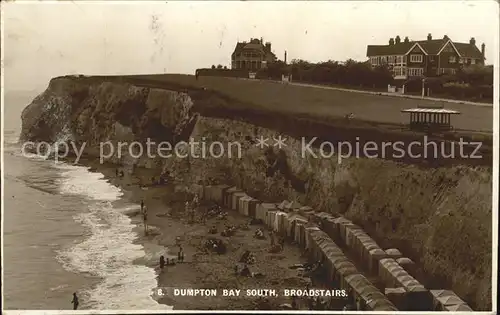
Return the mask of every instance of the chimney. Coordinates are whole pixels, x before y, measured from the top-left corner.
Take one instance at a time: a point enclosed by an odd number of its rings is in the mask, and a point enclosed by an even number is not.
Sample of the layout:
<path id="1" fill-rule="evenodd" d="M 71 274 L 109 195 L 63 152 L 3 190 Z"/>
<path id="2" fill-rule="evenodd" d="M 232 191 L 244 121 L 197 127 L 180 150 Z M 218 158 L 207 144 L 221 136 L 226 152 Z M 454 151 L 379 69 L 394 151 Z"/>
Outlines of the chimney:
<path id="1" fill-rule="evenodd" d="M 428 41 L 431 41 L 432 40 L 432 36 L 431 33 L 428 33 L 427 38 Z"/>
<path id="2" fill-rule="evenodd" d="M 446 34 L 445 36 L 444 34 L 443 39 L 448 40 L 449 40 L 449 38 Z"/>
<path id="3" fill-rule="evenodd" d="M 270 42 L 266 42 L 265 45 L 267 51 L 270 52 L 271 52 L 271 43 Z"/>
<path id="4" fill-rule="evenodd" d="M 260 41 L 260 43 L 263 44 L 264 42 L 263 43 L 263 38 L 261 36 Z"/>
<path id="5" fill-rule="evenodd" d="M 287 51 L 285 51 L 284 54 L 284 63 L 287 64 Z"/>
<path id="6" fill-rule="evenodd" d="M 476 42 L 474 37 L 471 37 L 470 42 L 471 45 L 475 45 L 476 43 Z"/>
<path id="7" fill-rule="evenodd" d="M 394 45 L 394 39 L 392 38 L 390 38 L 389 43 L 389 45 Z"/>
<path id="8" fill-rule="evenodd" d="M 481 53 L 484 59 L 485 57 L 485 45 L 484 42 L 481 46 Z"/>
<path id="9" fill-rule="evenodd" d="M 397 35 L 395 39 L 395 43 L 398 44 L 401 42 L 401 39 L 399 35 Z"/>
<path id="10" fill-rule="evenodd" d="M 404 40 L 404 43 L 409 43 L 409 39 L 407 35 Z"/>

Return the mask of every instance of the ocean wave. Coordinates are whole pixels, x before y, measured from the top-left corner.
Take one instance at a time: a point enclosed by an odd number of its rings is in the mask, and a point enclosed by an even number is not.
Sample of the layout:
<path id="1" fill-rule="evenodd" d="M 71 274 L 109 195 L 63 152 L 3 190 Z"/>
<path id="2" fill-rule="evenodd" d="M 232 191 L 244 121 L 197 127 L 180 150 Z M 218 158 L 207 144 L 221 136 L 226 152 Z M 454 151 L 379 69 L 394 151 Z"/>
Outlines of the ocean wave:
<path id="1" fill-rule="evenodd" d="M 139 209 L 137 205 L 129 205 L 115 208 L 114 203 L 122 194 L 121 190 L 103 180 L 103 174 L 89 172 L 88 168 L 68 165 L 59 165 L 56 167 L 62 171 L 62 178 L 60 182 L 60 192 L 66 194 L 79 194 L 91 200 L 88 207 L 88 212 L 76 214 L 73 219 L 84 226 L 86 238 L 81 242 L 59 252 L 57 258 L 66 270 L 88 274 L 102 279 L 96 286 L 80 292 L 82 307 L 86 309 L 120 309 L 139 310 L 143 309 L 160 310 L 172 309 L 171 307 L 157 303 L 152 296 L 153 289 L 157 288 L 156 274 L 155 270 L 144 265 L 137 265 L 133 262 L 145 259 L 146 254 L 143 246 L 135 242 L 139 236 L 134 230 L 135 226 L 126 213 Z M 147 259 L 155 260 L 159 259 L 155 254 Z"/>
<path id="2" fill-rule="evenodd" d="M 100 283 L 90 290 L 84 291 L 85 299 L 83 307 L 93 309 L 169 309 L 168 306 L 158 304 L 152 297 L 152 290 L 157 287 L 156 273 L 153 269 L 143 265 L 133 265 L 134 261 L 145 257 L 144 246 L 132 243 L 139 237 L 133 230 L 135 226 L 131 222 L 130 218 L 122 213 L 130 208 L 115 209 L 110 202 L 101 202 L 90 208 L 90 212 L 76 215 L 75 219 L 81 223 L 88 231 L 89 237 L 84 241 L 61 253 L 59 258 L 66 269 L 88 274 L 103 279 Z M 158 257 L 147 257 L 151 259 L 158 259 Z"/>
<path id="3" fill-rule="evenodd" d="M 62 171 L 62 177 L 59 181 L 60 188 L 60 192 L 65 194 L 80 195 L 95 200 L 114 201 L 119 199 L 123 194 L 122 190 L 115 186 L 111 185 L 104 179 L 104 174 L 89 172 L 89 168 L 80 166 L 75 166 L 62 163 L 58 163 L 53 166 Z"/>

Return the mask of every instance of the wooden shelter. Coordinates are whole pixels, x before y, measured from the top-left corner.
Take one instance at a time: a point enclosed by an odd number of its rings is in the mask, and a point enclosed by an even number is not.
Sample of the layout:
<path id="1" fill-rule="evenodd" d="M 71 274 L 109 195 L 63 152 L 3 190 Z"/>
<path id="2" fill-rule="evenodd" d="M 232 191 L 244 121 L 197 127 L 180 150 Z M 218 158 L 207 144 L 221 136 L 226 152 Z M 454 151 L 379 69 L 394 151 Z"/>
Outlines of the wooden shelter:
<path id="1" fill-rule="evenodd" d="M 441 131 L 447 131 L 453 129 L 451 122 L 451 115 L 457 115 L 461 112 L 454 110 L 446 109 L 442 107 L 422 107 L 420 106 L 416 108 L 405 109 L 400 112 L 411 114 L 410 115 L 410 121 L 409 125 L 410 129 L 415 130 L 434 131 L 432 130 Z"/>

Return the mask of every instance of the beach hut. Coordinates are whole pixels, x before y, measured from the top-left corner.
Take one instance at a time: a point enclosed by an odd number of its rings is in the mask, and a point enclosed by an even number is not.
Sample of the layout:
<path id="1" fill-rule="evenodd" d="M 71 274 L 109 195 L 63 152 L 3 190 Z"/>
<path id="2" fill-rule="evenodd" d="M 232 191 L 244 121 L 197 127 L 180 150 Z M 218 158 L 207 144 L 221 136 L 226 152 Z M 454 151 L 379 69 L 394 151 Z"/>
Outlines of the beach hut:
<path id="1" fill-rule="evenodd" d="M 309 250 L 310 250 L 311 255 L 312 253 L 314 257 L 321 257 L 322 254 L 320 245 L 314 238 L 313 240 L 314 235 L 312 235 L 316 232 L 323 232 L 316 226 L 306 226 L 305 229 L 305 248 Z M 328 236 L 324 233 L 320 233 L 321 237 L 325 240 L 324 238 Z"/>
<path id="2" fill-rule="evenodd" d="M 191 190 L 194 194 L 198 194 L 200 200 L 205 200 L 204 191 L 204 186 L 199 184 L 194 184 L 191 186 Z"/>
<path id="3" fill-rule="evenodd" d="M 432 311 L 434 308 L 433 297 L 429 290 L 428 290 L 421 284 L 417 282 L 419 281 L 413 280 L 414 284 L 410 285 L 406 285 L 405 289 L 406 289 L 407 293 L 408 309 L 410 311 Z"/>
<path id="4" fill-rule="evenodd" d="M 340 220 L 337 220 L 339 229 L 339 239 L 338 241 L 342 242 L 344 245 L 346 242 L 346 228 L 349 226 L 354 225 L 351 221 L 344 218 Z"/>
<path id="5" fill-rule="evenodd" d="M 269 229 L 274 230 L 274 227 L 273 227 L 276 214 L 279 210 L 270 210 L 266 212 L 266 225 Z"/>
<path id="6" fill-rule="evenodd" d="M 396 258 L 396 262 L 408 272 L 411 276 L 415 277 L 416 275 L 416 266 L 414 262 L 410 259 L 406 257 L 402 257 L 397 259 Z"/>
<path id="7" fill-rule="evenodd" d="M 252 218 L 257 218 L 256 213 L 257 205 L 261 204 L 259 203 L 261 202 L 257 199 L 253 198 L 248 202 L 248 215 Z"/>
<path id="8" fill-rule="evenodd" d="M 335 219 L 337 219 L 333 216 L 332 216 L 328 218 L 327 217 L 322 226 L 322 229 L 333 239 L 331 240 L 336 240 L 335 235 L 336 226 L 335 225 Z"/>
<path id="9" fill-rule="evenodd" d="M 401 287 L 396 287 L 398 288 L 385 288 L 385 292 L 384 292 L 388 299 L 396 306 L 398 310 L 402 311 L 406 311 L 409 309 L 408 304 L 408 296 L 406 291 L 405 288 Z"/>
<path id="10" fill-rule="evenodd" d="M 239 203 L 238 206 L 239 212 L 246 216 L 249 216 L 249 206 L 250 200 L 254 199 L 253 198 L 247 195 L 239 199 Z"/>
<path id="11" fill-rule="evenodd" d="M 221 205 L 223 201 L 223 199 L 224 191 L 228 189 L 229 187 L 228 185 L 220 184 L 222 185 L 217 185 L 213 186 L 212 195 L 212 201 L 213 201 Z"/>
<path id="12" fill-rule="evenodd" d="M 396 280 L 394 277 L 393 273 L 395 268 L 397 269 L 397 264 L 394 259 L 390 258 L 384 258 L 379 261 L 379 266 L 378 271 L 379 278 L 382 280 L 386 287 L 397 287 L 396 284 Z"/>
<path id="13" fill-rule="evenodd" d="M 382 259 L 387 258 L 386 252 L 379 248 L 375 248 L 369 251 L 369 256 L 368 267 L 370 272 L 377 275 L 379 274 L 379 261 Z"/>
<path id="14" fill-rule="evenodd" d="M 445 311 L 458 312 L 471 312 L 475 311 L 466 304 L 457 304 L 455 305 L 450 305 L 445 307 Z"/>
<path id="15" fill-rule="evenodd" d="M 223 205 L 227 208 L 231 209 L 232 205 L 232 197 L 234 193 L 242 192 L 242 190 L 236 187 L 231 187 L 227 189 L 226 189 L 223 195 L 224 200 Z"/>
<path id="16" fill-rule="evenodd" d="M 383 252 L 383 250 L 378 246 L 374 240 L 367 236 L 362 236 L 357 239 L 355 243 L 357 254 L 366 265 L 370 265 L 372 257 L 369 253 L 373 250 L 378 249 Z M 385 256 L 385 251 L 384 254 Z"/>
<path id="17" fill-rule="evenodd" d="M 343 243 L 344 244 L 349 248 L 349 250 L 353 251 L 354 233 L 358 233 L 362 232 L 362 230 L 358 225 L 351 223 L 350 223 L 343 226 L 343 233 L 342 237 Z"/>
<path id="18" fill-rule="evenodd" d="M 280 211 L 278 212 L 277 212 L 275 220 L 275 226 L 276 230 L 280 235 L 285 236 L 286 234 L 286 223 L 288 214 L 285 212 Z"/>
<path id="19" fill-rule="evenodd" d="M 449 290 L 430 290 L 430 292 L 433 298 L 433 303 L 435 310 L 440 311 L 446 311 L 446 309 L 452 306 L 457 305 L 461 305 L 466 304 L 461 298 L 456 295 L 453 291 Z"/>
<path id="20" fill-rule="evenodd" d="M 256 205 L 256 218 L 262 220 L 263 223 L 266 224 L 267 212 L 272 210 L 276 210 L 276 205 L 272 203 L 260 203 Z"/>
<path id="21" fill-rule="evenodd" d="M 294 239 L 295 232 L 296 226 L 297 221 L 300 221 L 306 224 L 307 220 L 299 214 L 297 213 L 292 213 L 294 214 L 289 214 L 287 217 L 288 222 L 287 231 L 287 235 L 293 239 Z"/>
<path id="22" fill-rule="evenodd" d="M 294 232 L 294 237 L 293 237 L 295 244 L 296 242 L 299 246 L 300 244 L 301 231 L 302 227 L 308 222 L 306 220 L 298 219 L 297 218 L 294 222 L 293 230 Z"/>
<path id="23" fill-rule="evenodd" d="M 398 249 L 392 248 L 388 249 L 387 248 L 386 252 L 388 256 L 389 257 L 395 259 L 395 260 L 402 257 L 403 256 L 401 252 Z"/>
<path id="24" fill-rule="evenodd" d="M 232 194 L 231 209 L 235 211 L 237 211 L 241 213 L 239 209 L 239 200 L 244 197 L 248 196 L 246 193 L 242 192 L 236 192 Z"/>
<path id="25" fill-rule="evenodd" d="M 370 282 L 367 278 L 362 275 L 358 273 L 346 276 L 346 282 L 355 299 L 362 299 L 370 310 L 377 311 L 397 311 L 397 309 L 391 301 Z"/>

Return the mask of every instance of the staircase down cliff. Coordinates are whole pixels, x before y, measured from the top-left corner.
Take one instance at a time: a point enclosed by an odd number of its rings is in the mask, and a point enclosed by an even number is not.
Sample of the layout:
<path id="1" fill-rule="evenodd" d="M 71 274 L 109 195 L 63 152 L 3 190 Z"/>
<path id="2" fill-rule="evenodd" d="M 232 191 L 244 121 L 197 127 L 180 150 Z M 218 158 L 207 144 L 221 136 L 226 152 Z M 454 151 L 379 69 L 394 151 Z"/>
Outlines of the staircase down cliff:
<path id="1" fill-rule="evenodd" d="M 167 170 L 179 181 L 186 183 L 208 181 L 238 185 L 256 197 L 269 201 L 294 200 L 327 212 L 341 213 L 361 226 L 383 247 L 396 247 L 422 267 L 421 281 L 429 288 L 443 289 L 449 287 L 476 309 L 491 310 L 492 182 L 491 152 L 486 149 L 484 158 L 477 160 L 455 159 L 425 159 L 346 157 L 339 162 L 337 153 L 326 157 L 317 145 L 304 154 L 304 144 L 318 136 L 316 143 L 327 140 L 331 143 L 360 141 L 362 145 L 367 142 L 400 141 L 407 143 L 421 137 L 412 133 L 392 132 L 362 123 L 357 124 L 306 117 L 292 117 L 279 113 L 253 109 L 251 104 L 245 104 L 212 91 L 172 85 L 156 86 L 145 80 L 138 81 L 93 77 L 62 77 L 51 80 L 48 88 L 23 111 L 21 141 L 72 141 L 85 145 L 85 154 L 99 158 L 99 144 L 105 142 L 117 147 L 118 142 L 167 142 L 173 145 L 191 139 L 210 144 L 218 141 L 225 152 L 219 157 L 204 155 L 202 146 L 182 145 L 186 157 L 135 156 L 126 147 L 106 155 L 106 160 L 123 165 L 156 169 L 159 175 Z M 270 147 L 262 148 L 256 146 L 258 137 L 268 138 Z M 279 149 L 273 142 L 281 136 L 286 139 L 286 145 Z"/>

